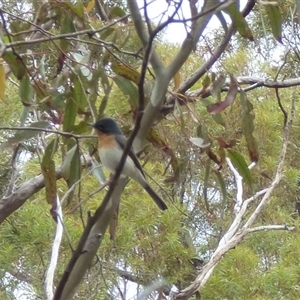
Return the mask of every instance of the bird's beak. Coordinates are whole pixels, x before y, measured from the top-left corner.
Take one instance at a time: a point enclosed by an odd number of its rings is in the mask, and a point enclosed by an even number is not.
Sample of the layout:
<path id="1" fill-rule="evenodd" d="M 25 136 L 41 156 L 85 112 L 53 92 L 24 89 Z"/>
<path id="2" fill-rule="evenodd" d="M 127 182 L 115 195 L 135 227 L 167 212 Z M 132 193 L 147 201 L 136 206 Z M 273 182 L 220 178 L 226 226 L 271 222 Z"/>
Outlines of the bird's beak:
<path id="1" fill-rule="evenodd" d="M 94 124 L 92 123 L 88 123 L 86 124 L 94 128 Z"/>

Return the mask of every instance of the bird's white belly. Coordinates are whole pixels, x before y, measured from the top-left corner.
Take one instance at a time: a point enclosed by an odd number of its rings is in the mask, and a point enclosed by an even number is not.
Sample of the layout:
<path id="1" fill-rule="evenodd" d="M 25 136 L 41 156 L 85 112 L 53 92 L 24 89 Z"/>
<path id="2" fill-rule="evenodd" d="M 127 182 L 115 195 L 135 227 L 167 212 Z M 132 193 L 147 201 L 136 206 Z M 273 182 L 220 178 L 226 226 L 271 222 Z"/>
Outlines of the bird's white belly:
<path id="1" fill-rule="evenodd" d="M 113 173 L 115 173 L 115 171 L 118 166 L 120 161 L 120 158 L 124 152 L 119 149 L 115 149 L 101 148 L 103 149 L 99 150 L 99 154 L 102 164 Z M 127 176 L 132 178 L 141 184 L 145 181 L 145 180 L 138 169 L 136 167 L 134 163 L 131 158 L 127 156 L 126 162 L 121 172 L 122 176 Z"/>

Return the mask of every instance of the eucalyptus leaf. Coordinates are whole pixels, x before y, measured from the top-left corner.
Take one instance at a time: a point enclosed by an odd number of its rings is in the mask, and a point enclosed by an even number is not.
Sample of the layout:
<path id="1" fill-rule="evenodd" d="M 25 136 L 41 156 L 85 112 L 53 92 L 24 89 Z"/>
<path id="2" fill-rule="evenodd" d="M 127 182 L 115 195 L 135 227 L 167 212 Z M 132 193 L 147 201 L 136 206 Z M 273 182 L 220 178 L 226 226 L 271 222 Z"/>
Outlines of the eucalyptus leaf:
<path id="1" fill-rule="evenodd" d="M 104 174 L 102 166 L 96 161 L 94 160 L 92 160 L 92 170 L 93 174 L 97 180 L 98 180 L 100 184 L 103 184 L 106 180 L 106 178 Z"/>
<path id="2" fill-rule="evenodd" d="M 212 144 L 208 143 L 205 143 L 204 139 L 203 139 L 199 137 L 194 137 L 196 138 L 190 138 L 190 141 L 195 145 L 201 148 L 206 148 L 210 146 Z"/>

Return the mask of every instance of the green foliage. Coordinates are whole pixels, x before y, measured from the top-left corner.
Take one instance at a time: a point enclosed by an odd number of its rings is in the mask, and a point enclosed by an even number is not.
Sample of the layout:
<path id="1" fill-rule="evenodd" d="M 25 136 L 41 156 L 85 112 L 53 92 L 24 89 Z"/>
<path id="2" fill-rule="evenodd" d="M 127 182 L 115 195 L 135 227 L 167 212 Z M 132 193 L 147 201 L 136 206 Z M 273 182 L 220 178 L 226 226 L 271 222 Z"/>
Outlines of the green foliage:
<path id="1" fill-rule="evenodd" d="M 228 297 L 229 294 L 232 299 L 239 299 L 244 297 L 250 299 L 256 294 L 255 288 L 259 282 L 257 279 L 258 272 L 257 266 L 259 263 L 259 258 L 255 254 L 253 250 L 245 246 L 240 246 L 236 249 L 231 251 L 226 258 L 217 268 L 214 275 L 211 280 L 209 285 L 203 289 L 202 296 L 206 299 L 213 299 L 217 297 L 224 298 Z"/>
<path id="2" fill-rule="evenodd" d="M 229 294 L 232 299 L 281 299 L 282 295 L 291 299 L 296 299 L 299 289 L 299 284 L 297 280 L 299 273 L 295 259 L 298 256 L 297 251 L 298 247 L 294 247 L 299 241 L 295 234 L 289 235 L 276 232 L 255 233 L 248 237 L 244 245 L 238 247 L 226 255 L 226 259 L 218 266 L 208 285 L 203 290 L 201 294 L 205 299 L 226 298 Z"/>
<path id="3" fill-rule="evenodd" d="M 226 8 L 234 27 L 244 38 L 257 40 L 255 45 L 247 42 L 238 35 L 233 38 L 212 68 L 206 63 L 229 29 L 206 29 L 197 45 L 181 67 L 170 79 L 160 117 L 146 137 L 147 142 L 140 157 L 151 184 L 168 204 L 169 209 L 162 214 L 149 197 L 137 183 L 130 181 L 124 190 L 116 224 L 111 224 L 115 234 L 106 234 L 96 257 L 76 295 L 78 299 L 112 299 L 126 298 L 146 288 L 159 279 L 165 279 L 168 285 L 182 290 L 194 280 L 202 266 L 202 260 L 208 260 L 235 216 L 236 181 L 224 158 L 229 157 L 243 178 L 243 200 L 268 186 L 277 169 L 282 143 L 284 117 L 273 89 L 255 88 L 246 92 L 241 91 L 246 85 L 237 83 L 237 76 L 267 77 L 281 79 L 296 76 L 299 57 L 297 51 L 272 57 L 277 50 L 274 38 L 280 41 L 282 32 L 292 32 L 297 25 L 289 19 L 293 2 L 279 1 L 275 3 L 257 3 L 250 18 L 242 16 L 236 3 Z M 17 190 L 17 186 L 43 172 L 46 187 L 36 193 L 1 225 L 0 264 L 1 279 L 18 267 L 38 297 L 43 297 L 43 280 L 49 261 L 56 225 L 50 212 L 55 206 L 55 194 L 62 199 L 69 189 L 73 188 L 63 205 L 65 231 L 55 276 L 56 286 L 81 235 L 87 221 L 87 215 L 95 213 L 107 191 L 95 192 L 99 187 L 99 180 L 84 163 L 91 155 L 95 161 L 92 165 L 99 165 L 95 138 L 81 137 L 93 133 L 87 124 L 105 115 L 116 118 L 126 136 L 130 134 L 137 112 L 139 97 L 138 88 L 144 52 L 130 17 L 125 17 L 129 11 L 123 1 L 106 1 L 59 1 L 42 4 L 38 1 L 17 2 L 14 8 L 9 1 L 3 1 L 3 7 L 11 14 L 4 13 L 8 26 L 0 38 L 6 44 L 19 41 L 25 44 L 5 49 L 0 66 L 0 82 L 6 87 L 0 89 L 1 127 L 13 126 L 40 127 L 40 131 L 1 130 L 0 147 L 3 151 L 0 166 L 0 193 Z M 295 202 L 299 200 L 299 121 L 297 117 L 291 132 L 283 179 L 254 225 L 291 224 L 296 227 L 295 233 L 276 231 L 257 232 L 247 236 L 242 243 L 225 255 L 200 293 L 203 299 L 296 299 L 299 292 L 298 241 L 299 215 L 294 210 Z M 180 50 L 179 46 L 165 43 L 163 34 L 159 33 L 152 46 L 163 66 L 168 66 Z M 153 91 L 159 84 L 153 68 L 149 63 L 144 84 L 146 105 Z M 299 88 L 287 88 L 279 91 L 281 103 L 290 116 L 290 100 L 299 93 Z M 9 299 L 19 282 L 16 276 L 8 282 L 0 283 L 0 298 Z M 204 74 L 190 87 L 187 93 L 178 94 L 179 87 L 192 79 L 202 67 Z M 249 205 L 245 218 L 251 214 L 261 199 L 257 199 Z M 43 132 L 44 128 L 66 132 L 70 135 Z M 57 181 L 55 167 L 62 166 L 62 178 Z M 2 61 L 12 73 L 3 77 Z M 35 33 L 44 42 L 30 43 Z M 294 35 L 295 41 L 288 40 L 293 50 L 299 41 Z M 51 24 L 47 29 L 35 30 L 32 24 L 42 27 Z M 258 163 L 251 171 L 247 167 L 253 160 Z M 191 143 L 192 138 L 204 140 L 202 144 Z M 110 177 L 106 169 L 102 173 Z"/>

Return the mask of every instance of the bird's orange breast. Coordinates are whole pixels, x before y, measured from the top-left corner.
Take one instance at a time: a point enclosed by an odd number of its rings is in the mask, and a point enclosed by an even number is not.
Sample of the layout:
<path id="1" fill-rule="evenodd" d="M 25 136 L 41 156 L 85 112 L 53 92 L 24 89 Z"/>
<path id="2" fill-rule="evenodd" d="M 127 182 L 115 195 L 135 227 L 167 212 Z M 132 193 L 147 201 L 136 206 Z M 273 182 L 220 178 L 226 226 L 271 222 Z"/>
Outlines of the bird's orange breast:
<path id="1" fill-rule="evenodd" d="M 114 135 L 107 135 L 100 132 L 97 132 L 98 136 L 98 148 L 111 148 L 116 146 L 116 142 L 115 137 Z"/>

